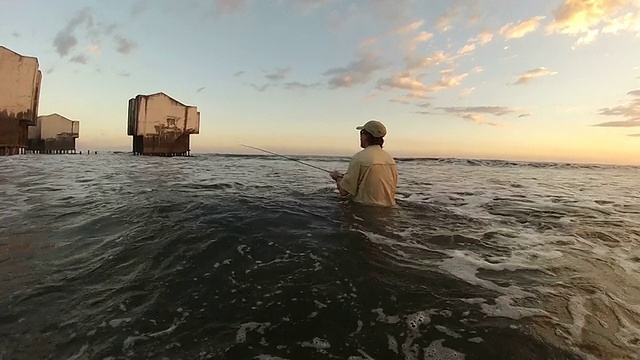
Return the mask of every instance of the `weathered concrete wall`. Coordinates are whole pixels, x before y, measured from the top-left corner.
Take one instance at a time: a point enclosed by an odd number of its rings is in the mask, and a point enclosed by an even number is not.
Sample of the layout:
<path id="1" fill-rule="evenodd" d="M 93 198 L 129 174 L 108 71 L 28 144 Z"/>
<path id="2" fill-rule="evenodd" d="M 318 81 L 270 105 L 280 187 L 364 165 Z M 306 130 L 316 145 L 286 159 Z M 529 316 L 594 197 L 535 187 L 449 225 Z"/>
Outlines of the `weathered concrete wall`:
<path id="1" fill-rule="evenodd" d="M 41 81 L 42 76 L 37 58 L 20 55 L 4 47 L 0 46 L 0 113 L 3 113 L 3 117 L 9 117 L 21 120 L 25 120 L 29 121 L 29 125 L 35 125 L 37 116 Z"/>
<path id="2" fill-rule="evenodd" d="M 41 123 L 40 121 L 36 121 L 36 125 L 32 126 L 29 126 L 28 131 L 28 137 L 29 141 L 37 139 L 39 140 L 41 136 L 40 137 L 41 131 Z"/>
<path id="3" fill-rule="evenodd" d="M 58 114 L 52 114 L 38 117 L 36 126 L 32 127 L 29 132 L 29 150 L 47 151 L 64 150 L 75 150 L 75 139 L 79 137 L 79 121 L 74 121 L 66 118 Z"/>
<path id="4" fill-rule="evenodd" d="M 42 76 L 37 58 L 20 55 L 0 45 L 0 154 L 13 154 L 27 146 L 28 140 L 28 127 L 36 124 Z"/>
<path id="5" fill-rule="evenodd" d="M 189 135 L 198 134 L 200 125 L 200 114 L 195 106 L 187 106 L 175 100 L 163 93 L 149 95 L 140 95 L 129 101 L 129 113 L 127 131 L 129 136 L 134 136 L 133 143 L 134 153 L 151 154 L 184 154 L 190 150 Z"/>
<path id="6" fill-rule="evenodd" d="M 3 118 L 3 114 L 0 114 L 0 147 L 17 147 L 21 142 L 21 128 L 20 124 L 18 120 L 9 118 L 10 119 Z"/>

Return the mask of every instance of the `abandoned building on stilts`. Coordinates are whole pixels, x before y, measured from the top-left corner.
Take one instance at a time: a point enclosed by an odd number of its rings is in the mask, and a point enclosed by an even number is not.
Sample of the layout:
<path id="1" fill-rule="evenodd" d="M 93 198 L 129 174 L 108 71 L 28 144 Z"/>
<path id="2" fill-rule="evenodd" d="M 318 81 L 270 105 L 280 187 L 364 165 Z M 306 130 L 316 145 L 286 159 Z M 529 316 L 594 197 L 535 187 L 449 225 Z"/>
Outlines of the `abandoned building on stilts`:
<path id="1" fill-rule="evenodd" d="M 139 95 L 129 100 L 128 115 L 128 135 L 133 137 L 133 153 L 137 155 L 183 156 L 190 156 L 190 134 L 199 134 L 200 120 L 200 114 L 195 106 L 185 105 L 163 93 L 158 93 L 147 95 Z"/>
<path id="2" fill-rule="evenodd" d="M 63 154 L 76 152 L 76 140 L 79 136 L 79 121 L 72 120 L 55 113 L 48 115 L 38 117 L 36 125 L 29 128 L 28 137 L 28 145 L 27 152 L 51 154 Z"/>
<path id="3" fill-rule="evenodd" d="M 0 155 L 13 155 L 25 153 L 28 143 L 28 128 L 36 125 L 42 77 L 37 58 L 21 55 L 0 45 Z"/>

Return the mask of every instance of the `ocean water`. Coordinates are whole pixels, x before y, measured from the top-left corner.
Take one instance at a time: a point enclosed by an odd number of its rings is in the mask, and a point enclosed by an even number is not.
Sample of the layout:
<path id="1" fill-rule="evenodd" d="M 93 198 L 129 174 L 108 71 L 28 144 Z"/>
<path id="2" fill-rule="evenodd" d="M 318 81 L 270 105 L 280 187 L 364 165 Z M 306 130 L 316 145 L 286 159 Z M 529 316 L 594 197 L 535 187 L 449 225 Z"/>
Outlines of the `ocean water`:
<path id="1" fill-rule="evenodd" d="M 638 359 L 640 343 L 640 168 L 441 159 L 399 159 L 400 182 L 397 209 L 377 209 L 354 205 L 339 198 L 333 182 L 324 172 L 272 156 L 199 155 L 188 158 L 157 158 L 105 153 L 96 155 L 30 155 L 0 158 L 0 359 L 572 359 Z M 346 170 L 348 158 L 299 158 L 327 169 Z"/>

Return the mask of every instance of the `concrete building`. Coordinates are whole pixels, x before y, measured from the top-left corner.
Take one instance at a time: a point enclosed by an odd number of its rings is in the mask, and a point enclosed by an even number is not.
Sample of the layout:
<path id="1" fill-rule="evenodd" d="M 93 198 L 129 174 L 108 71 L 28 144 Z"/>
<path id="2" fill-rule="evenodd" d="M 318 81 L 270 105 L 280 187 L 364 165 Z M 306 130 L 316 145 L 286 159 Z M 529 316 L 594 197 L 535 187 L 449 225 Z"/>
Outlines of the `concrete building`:
<path id="1" fill-rule="evenodd" d="M 133 137 L 133 154 L 140 155 L 183 156 L 190 154 L 190 134 L 199 134 L 200 120 L 200 114 L 195 106 L 188 106 L 181 103 L 163 93 L 158 93 L 147 95 L 139 95 L 129 100 L 128 117 L 128 135 Z"/>
<path id="2" fill-rule="evenodd" d="M 12 155 L 24 153 L 28 143 L 28 127 L 36 125 L 42 76 L 37 58 L 25 56 L 19 54 L 0 45 L 0 155 Z"/>
<path id="3" fill-rule="evenodd" d="M 39 116 L 35 126 L 30 127 L 28 133 L 28 146 L 27 150 L 31 152 L 42 153 L 75 153 L 76 145 L 76 140 L 79 136 L 79 121 L 74 121 L 55 113 L 44 116 Z"/>

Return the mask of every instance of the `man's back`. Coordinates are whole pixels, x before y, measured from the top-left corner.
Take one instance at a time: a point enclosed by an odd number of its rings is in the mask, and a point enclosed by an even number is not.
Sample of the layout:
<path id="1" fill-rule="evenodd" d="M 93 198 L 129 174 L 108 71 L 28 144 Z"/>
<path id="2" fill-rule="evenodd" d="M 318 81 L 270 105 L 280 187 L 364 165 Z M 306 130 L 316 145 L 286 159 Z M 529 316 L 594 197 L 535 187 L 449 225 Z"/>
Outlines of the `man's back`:
<path id="1" fill-rule="evenodd" d="M 378 145 L 372 145 L 354 155 L 350 162 L 348 170 L 340 184 L 352 197 L 353 201 L 369 205 L 392 206 L 396 204 L 395 198 L 398 180 L 398 175 L 397 166 L 393 158 Z"/>

